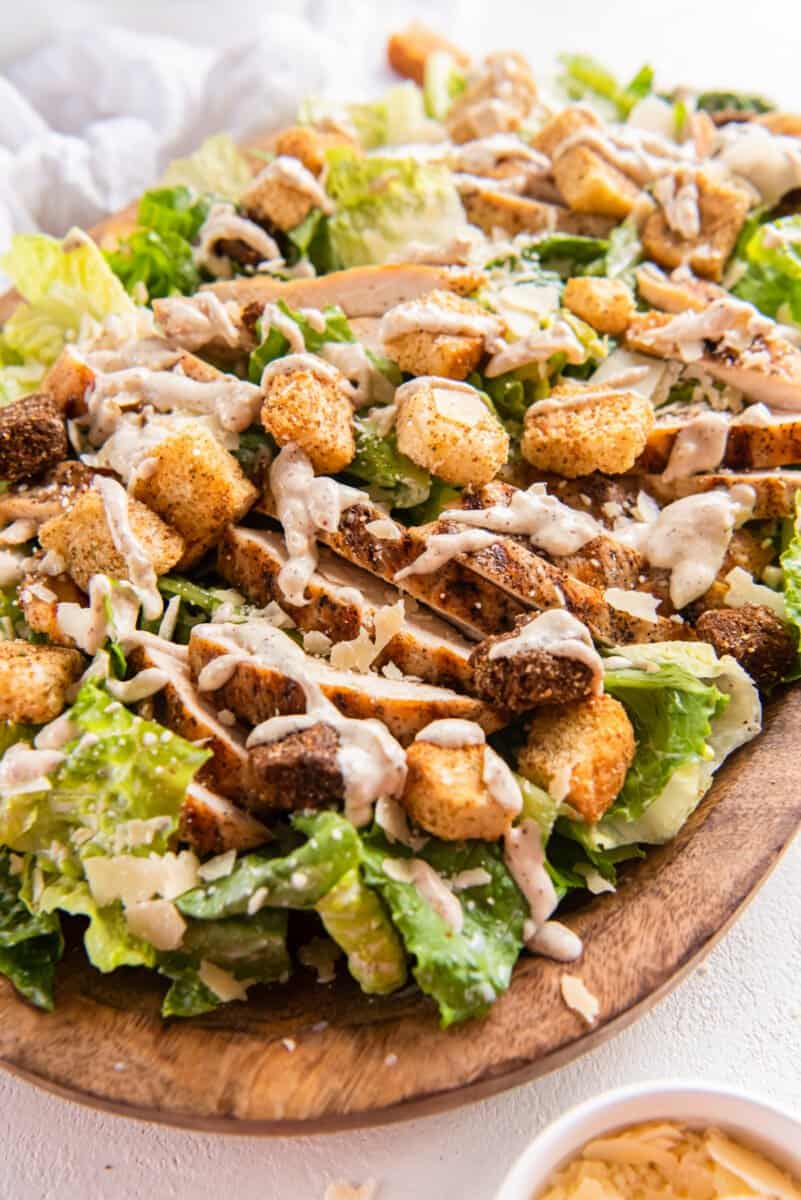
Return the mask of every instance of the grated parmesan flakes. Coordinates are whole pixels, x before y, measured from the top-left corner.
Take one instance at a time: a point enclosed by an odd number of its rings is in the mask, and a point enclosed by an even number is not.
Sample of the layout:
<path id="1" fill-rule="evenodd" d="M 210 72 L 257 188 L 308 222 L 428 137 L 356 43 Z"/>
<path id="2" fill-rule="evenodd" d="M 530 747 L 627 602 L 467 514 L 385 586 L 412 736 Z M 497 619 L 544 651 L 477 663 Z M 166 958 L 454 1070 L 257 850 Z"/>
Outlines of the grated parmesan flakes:
<path id="1" fill-rule="evenodd" d="M 600 1007 L 597 997 L 590 991 L 579 977 L 567 974 L 562 974 L 560 984 L 562 996 L 566 1005 L 584 1019 L 588 1025 L 593 1025 L 597 1018 Z"/>
<path id="2" fill-rule="evenodd" d="M 717 1130 L 693 1131 L 682 1125 L 669 1122 L 655 1122 L 626 1129 L 589 1142 L 575 1159 L 552 1175 L 539 1200 L 740 1200 L 752 1196 L 785 1200 L 801 1200 L 801 1188 L 787 1175 L 759 1154 L 735 1142 Z"/>

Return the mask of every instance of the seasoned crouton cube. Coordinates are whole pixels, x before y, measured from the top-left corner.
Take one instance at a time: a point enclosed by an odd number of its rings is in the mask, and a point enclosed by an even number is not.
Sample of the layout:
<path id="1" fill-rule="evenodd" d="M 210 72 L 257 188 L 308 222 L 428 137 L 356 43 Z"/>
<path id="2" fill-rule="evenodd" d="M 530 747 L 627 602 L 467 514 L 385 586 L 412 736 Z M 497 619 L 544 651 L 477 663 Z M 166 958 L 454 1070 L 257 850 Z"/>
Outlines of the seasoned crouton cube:
<path id="1" fill-rule="evenodd" d="M 700 171 L 696 176 L 698 218 L 700 222 L 700 229 L 696 237 L 688 237 L 672 227 L 665 208 L 660 207 L 650 214 L 644 224 L 641 236 L 645 253 L 659 264 L 672 268 L 686 263 L 696 274 L 719 281 L 750 207 L 750 198 L 745 190 L 725 181 L 715 180 Z"/>
<path id="2" fill-rule="evenodd" d="M 485 757 L 489 748 L 479 744 L 459 746 L 442 746 L 423 741 L 415 741 L 407 750 L 407 778 L 401 802 L 407 812 L 423 829 L 445 840 L 478 839 L 496 841 L 510 827 L 514 814 L 491 793 L 483 779 Z"/>
<path id="3" fill-rule="evenodd" d="M 462 380 L 476 369 L 484 353 L 484 337 L 481 332 L 470 332 L 470 322 L 474 319 L 485 320 L 492 319 L 485 309 L 474 302 L 446 291 L 435 290 L 421 300 L 398 305 L 388 311 L 380 327 L 384 352 L 405 372 L 416 376 L 429 375 Z M 408 325 L 407 317 L 413 321 L 417 313 L 430 312 L 436 321 L 437 311 L 465 315 L 465 331 L 437 332 L 436 328 L 403 328 Z M 395 331 L 399 324 L 402 331 Z"/>
<path id="4" fill-rule="evenodd" d="M 513 631 L 487 638 L 476 646 L 469 659 L 473 670 L 473 687 L 476 695 L 517 713 L 545 704 L 564 704 L 590 695 L 596 688 L 596 673 L 586 661 L 564 655 L 557 655 L 542 647 L 524 646 L 504 655 L 504 647 L 519 637 L 521 630 L 532 622 L 531 614 L 520 617 Z"/>
<path id="5" fill-rule="evenodd" d="M 568 309 L 601 333 L 618 336 L 624 332 L 634 310 L 634 303 L 630 290 L 619 280 L 584 276 L 570 278 L 565 287 L 563 302 Z"/>
<path id="6" fill-rule="evenodd" d="M 67 705 L 67 691 L 83 671 L 83 656 L 76 650 L 53 646 L 33 645 L 24 641 L 0 641 L 0 719 L 10 722 L 44 724 L 57 718 Z"/>
<path id="7" fill-rule="evenodd" d="M 426 60 L 434 52 L 447 52 L 462 66 L 468 66 L 469 56 L 451 42 L 428 28 L 420 22 L 411 22 L 404 30 L 391 34 L 387 44 L 387 56 L 390 67 L 400 75 L 422 85 L 424 81 Z"/>
<path id="8" fill-rule="evenodd" d="M 615 800 L 622 786 L 636 750 L 633 728 L 624 708 L 616 699 L 604 693 L 556 708 L 544 708 L 536 712 L 528 727 L 526 744 L 519 754 L 518 767 L 520 774 L 568 805 L 589 822 L 599 820 Z"/>
<path id="9" fill-rule="evenodd" d="M 307 808 L 328 808 L 338 806 L 344 798 L 344 782 L 337 758 L 339 740 L 336 732 L 330 725 L 319 723 L 273 742 L 257 746 L 250 750 L 247 772 L 247 803 L 254 811 L 295 810 Z"/>
<path id="10" fill-rule="evenodd" d="M 532 405 L 526 413 L 521 448 L 523 457 L 539 470 L 573 478 L 599 471 L 610 474 L 619 474 L 629 470 L 644 447 L 654 422 L 654 412 L 649 400 L 634 392 L 609 390 L 588 385 L 582 388 L 559 386 L 548 398 Z"/>
<path id="11" fill-rule="evenodd" d="M 271 172 L 267 166 L 241 196 L 240 205 L 249 218 L 284 231 L 293 229 L 302 222 L 315 205 L 312 196 L 306 191 L 293 185 L 290 181 Z"/>
<path id="12" fill-rule="evenodd" d="M 703 613 L 696 622 L 695 629 L 701 639 L 711 644 L 719 656 L 729 654 L 741 665 L 761 690 L 769 689 L 779 683 L 797 662 L 798 655 L 797 636 L 768 606 L 747 604 L 741 607 L 713 609 Z"/>
<path id="13" fill-rule="evenodd" d="M 559 145 L 580 129 L 590 127 L 599 128 L 603 125 L 600 118 L 590 107 L 579 105 L 566 107 L 551 117 L 541 126 L 532 139 L 532 145 L 541 152 L 551 157 Z"/>
<path id="14" fill-rule="evenodd" d="M 478 392 L 466 384 L 458 388 L 439 386 L 437 379 L 424 379 L 407 385 L 408 390 L 400 389 L 396 395 L 397 412 L 396 419 L 397 443 L 400 450 L 418 464 L 449 483 L 461 486 L 472 484 L 478 485 L 491 481 L 507 460 L 509 447 L 508 435 L 500 422 L 487 407 Z"/>
<path id="15" fill-rule="evenodd" d="M 59 410 L 50 398 L 42 394 L 31 394 L 0 408 L 0 478 L 11 483 L 36 476 L 66 458 L 68 448 L 65 421 Z"/>
<path id="16" fill-rule="evenodd" d="M 275 143 L 275 154 L 289 156 L 297 159 L 314 175 L 319 176 L 326 164 L 326 152 L 330 149 L 345 147 L 356 150 L 360 149 L 358 144 L 343 131 L 333 131 L 317 129 L 311 126 L 293 126 L 279 133 Z"/>
<path id="17" fill-rule="evenodd" d="M 26 622 L 33 632 L 46 635 L 51 643 L 69 646 L 75 645 L 73 640 L 61 631 L 58 621 L 58 603 L 86 603 L 86 596 L 73 582 L 68 575 L 57 575 L 53 576 L 32 572 L 24 577 L 18 592 L 20 605 Z"/>
<path id="18" fill-rule="evenodd" d="M 450 138 L 457 143 L 518 129 L 530 111 L 537 94 L 536 84 L 527 61 L 518 51 L 506 50 L 488 54 L 480 65 L 473 68 L 468 76 L 466 89 L 451 108 L 446 123 Z"/>
<path id="19" fill-rule="evenodd" d="M 640 189 L 616 167 L 607 161 L 595 150 L 588 145 L 576 144 L 567 149 L 554 160 L 553 171 L 556 182 L 562 196 L 570 208 L 580 212 L 597 213 L 621 219 L 626 217 L 632 210 L 640 194 Z"/>
<path id="20" fill-rule="evenodd" d="M 270 375 L 264 382 L 265 399 L 261 412 L 261 423 L 281 447 L 293 441 L 307 454 L 318 474 L 333 474 L 343 469 L 351 462 L 355 454 L 352 404 L 334 374 L 327 378 L 305 369 Z"/>
<path id="21" fill-rule="evenodd" d="M 177 566 L 183 570 L 195 562 L 215 543 L 225 526 L 241 518 L 258 498 L 257 490 L 244 475 L 238 463 L 204 425 L 188 425 L 180 432 L 163 440 L 150 449 L 141 469 L 133 477 L 130 494 L 160 516 L 184 538 L 184 553 Z"/>
<path id="22" fill-rule="evenodd" d="M 81 494 L 72 508 L 64 514 L 45 523 L 39 533 L 40 544 L 47 550 L 52 550 L 64 560 L 67 572 L 79 587 L 87 592 L 92 575 L 102 573 L 116 579 L 126 580 L 130 578 L 129 567 L 125 558 L 116 547 L 107 520 L 102 496 L 96 490 L 87 490 Z M 184 552 L 183 539 L 144 504 L 132 499 L 127 503 L 132 534 L 152 563 L 157 575 L 164 574 L 178 563 Z"/>

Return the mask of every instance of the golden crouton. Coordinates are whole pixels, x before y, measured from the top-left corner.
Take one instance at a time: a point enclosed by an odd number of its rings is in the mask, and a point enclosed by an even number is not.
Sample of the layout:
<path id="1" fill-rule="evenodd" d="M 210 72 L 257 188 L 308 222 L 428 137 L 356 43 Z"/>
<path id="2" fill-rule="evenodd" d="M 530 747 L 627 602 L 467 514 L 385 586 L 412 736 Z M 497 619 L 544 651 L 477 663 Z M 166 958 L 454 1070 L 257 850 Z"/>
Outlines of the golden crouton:
<path id="1" fill-rule="evenodd" d="M 10 722 L 44 724 L 57 718 L 67 705 L 67 690 L 83 671 L 84 659 L 78 651 L 61 647 L 31 644 L 26 641 L 0 641 L 0 719 Z"/>
<path id="2" fill-rule="evenodd" d="M 532 138 L 532 145 L 541 152 L 551 157 L 559 145 L 580 129 L 588 127 L 600 128 L 603 124 L 600 118 L 590 107 L 579 105 L 564 108 L 546 121 Z"/>
<path id="3" fill-rule="evenodd" d="M 444 51 L 452 55 L 458 64 L 464 67 L 469 64 L 469 56 L 446 39 L 428 28 L 420 22 L 411 22 L 404 30 L 392 34 L 387 43 L 387 56 L 389 65 L 396 73 L 421 85 L 424 81 L 426 60 L 432 53 Z"/>
<path id="4" fill-rule="evenodd" d="M 265 381 L 265 398 L 261 413 L 261 424 L 281 446 L 294 441 L 307 454 L 318 474 L 332 474 L 342 470 L 351 462 L 355 454 L 352 405 L 347 395 L 336 382 L 323 379 L 304 369 L 273 375 Z"/>
<path id="5" fill-rule="evenodd" d="M 490 794 L 483 779 L 484 760 L 487 749 L 483 744 L 447 747 L 416 740 L 407 750 L 407 778 L 401 803 L 413 820 L 430 833 L 446 840 L 479 839 L 495 842 L 510 827 L 514 814 Z"/>
<path id="6" fill-rule="evenodd" d="M 587 475 L 597 470 L 610 474 L 619 474 L 629 470 L 644 447 L 654 422 L 654 412 L 649 400 L 634 392 L 609 390 L 589 384 L 582 387 L 559 385 L 547 399 L 533 404 L 526 413 L 521 448 L 523 457 L 539 470 L 570 478 Z"/>
<path id="7" fill-rule="evenodd" d="M 473 68 L 469 73 L 466 88 L 451 109 L 446 122 L 449 135 L 454 142 L 459 143 L 497 133 L 516 130 L 530 111 L 537 95 L 537 88 L 528 63 L 522 54 L 512 49 L 488 54 L 481 65 Z"/>
<path id="8" fill-rule="evenodd" d="M 308 193 L 283 179 L 262 172 L 243 193 L 240 200 L 241 207 L 249 218 L 284 231 L 292 230 L 303 221 L 314 206 L 314 201 Z"/>
<path id="9" fill-rule="evenodd" d="M 447 482 L 460 486 L 488 483 L 507 461 L 510 440 L 506 431 L 475 389 L 459 390 L 437 386 L 437 381 L 422 383 L 397 400 L 396 430 L 398 448 L 418 464 Z"/>
<path id="10" fill-rule="evenodd" d="M 275 143 L 275 153 L 296 158 L 314 175 L 319 176 L 326 164 L 326 152 L 330 149 L 345 147 L 355 150 L 360 150 L 358 144 L 344 132 L 323 130 L 308 126 L 292 126 L 281 132 L 277 137 Z"/>
<path id="11" fill-rule="evenodd" d="M 640 194 L 639 187 L 621 171 L 588 145 L 576 144 L 558 156 L 553 165 L 553 172 L 557 185 L 564 200 L 571 209 L 587 213 L 598 213 L 621 219 L 625 218 L 632 210 Z"/>
<path id="12" fill-rule="evenodd" d="M 116 549 L 107 522 L 102 496 L 94 489 L 82 493 L 69 511 L 46 522 L 39 532 L 40 543 L 47 550 L 52 550 L 64 559 L 68 573 L 79 587 L 87 592 L 92 575 L 102 573 L 119 580 L 129 580 L 129 568 L 123 555 Z M 183 538 L 138 500 L 129 499 L 128 508 L 131 531 L 151 562 L 157 575 L 164 574 L 178 563 L 184 552 Z"/>
<path id="13" fill-rule="evenodd" d="M 308 728 L 291 733 L 279 740 L 256 746 L 248 752 L 247 784 L 248 788 L 247 807 L 260 812 L 338 807 L 344 799 L 345 785 L 338 760 L 339 740 L 337 733 L 330 725 L 321 722 Z"/>
<path id="14" fill-rule="evenodd" d="M 467 333 L 437 333 L 431 330 L 419 329 L 383 338 L 383 350 L 403 371 L 416 376 L 429 375 L 462 380 L 477 368 L 484 352 L 484 339 L 481 334 Z M 487 311 L 474 302 L 445 291 L 436 290 L 422 300 L 411 302 L 417 307 L 420 303 L 434 305 L 440 309 L 486 317 Z M 391 319 L 392 309 L 387 316 Z"/>
<path id="15" fill-rule="evenodd" d="M 0 408 L 0 478 L 9 483 L 37 476 L 67 457 L 67 436 L 64 418 L 52 399 L 43 394 L 31 394 Z"/>
<path id="16" fill-rule="evenodd" d="M 544 708 L 536 712 L 528 727 L 526 744 L 519 754 L 518 769 L 523 776 L 549 792 L 576 811 L 587 822 L 598 821 L 614 801 L 622 786 L 636 749 L 634 731 L 624 708 L 617 700 L 605 693 L 556 708 Z"/>
<path id="17" fill-rule="evenodd" d="M 634 310 L 634 301 L 628 288 L 619 280 L 584 276 L 570 278 L 565 287 L 563 300 L 564 306 L 601 333 L 618 336 L 624 332 Z"/>
<path id="18" fill-rule="evenodd" d="M 798 636 L 769 607 L 749 604 L 738 608 L 724 608 L 709 610 L 700 616 L 695 626 L 698 636 L 711 644 L 719 656 L 731 655 L 751 677 L 761 690 L 770 689 L 779 683 L 796 664 L 798 656 Z"/>
<path id="19" fill-rule="evenodd" d="M 195 562 L 215 543 L 226 525 L 241 518 L 258 499 L 258 491 L 244 475 L 238 463 L 205 426 L 197 424 L 163 440 L 148 451 L 145 471 L 135 473 L 130 494 L 158 514 L 184 538 L 184 553 L 177 566 L 183 570 Z"/>
<path id="20" fill-rule="evenodd" d="M 553 230 L 585 236 L 605 237 L 614 223 L 612 218 L 590 213 L 577 213 L 561 205 L 504 192 L 486 187 L 468 191 L 462 198 L 465 210 L 470 223 L 477 226 L 490 236 L 497 228 L 512 236 L 522 233 L 539 233 Z"/>
<path id="21" fill-rule="evenodd" d="M 73 646 L 74 642 L 71 638 L 62 633 L 58 623 L 58 604 L 64 602 L 86 604 L 86 596 L 73 582 L 68 575 L 49 575 L 33 572 L 24 577 L 18 591 L 19 601 L 26 623 L 34 633 L 44 634 L 50 642 L 61 645 Z"/>
<path id="22" fill-rule="evenodd" d="M 696 177 L 700 231 L 695 238 L 687 238 L 670 228 L 663 208 L 658 208 L 647 217 L 642 230 L 641 239 L 646 254 L 661 265 L 671 268 L 686 264 L 698 274 L 719 281 L 750 208 L 750 198 L 745 190 L 725 181 L 714 180 L 703 172 L 699 172 Z"/>

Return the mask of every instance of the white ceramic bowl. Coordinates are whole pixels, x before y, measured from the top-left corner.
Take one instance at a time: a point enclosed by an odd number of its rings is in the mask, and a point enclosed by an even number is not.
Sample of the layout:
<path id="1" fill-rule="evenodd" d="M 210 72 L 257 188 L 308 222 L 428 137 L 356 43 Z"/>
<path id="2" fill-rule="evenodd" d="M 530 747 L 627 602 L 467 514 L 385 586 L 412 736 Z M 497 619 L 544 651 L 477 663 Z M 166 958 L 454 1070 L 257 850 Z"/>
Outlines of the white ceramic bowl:
<path id="1" fill-rule="evenodd" d="M 516 1161 L 497 1194 L 496 1200 L 536 1200 L 554 1170 L 565 1164 L 591 1139 L 636 1123 L 660 1119 L 683 1121 L 696 1127 L 714 1126 L 737 1137 L 746 1145 L 765 1154 L 771 1161 L 801 1179 L 801 1122 L 788 1112 L 756 1098 L 727 1088 L 675 1081 L 635 1085 L 603 1094 L 572 1109 L 540 1133 Z"/>

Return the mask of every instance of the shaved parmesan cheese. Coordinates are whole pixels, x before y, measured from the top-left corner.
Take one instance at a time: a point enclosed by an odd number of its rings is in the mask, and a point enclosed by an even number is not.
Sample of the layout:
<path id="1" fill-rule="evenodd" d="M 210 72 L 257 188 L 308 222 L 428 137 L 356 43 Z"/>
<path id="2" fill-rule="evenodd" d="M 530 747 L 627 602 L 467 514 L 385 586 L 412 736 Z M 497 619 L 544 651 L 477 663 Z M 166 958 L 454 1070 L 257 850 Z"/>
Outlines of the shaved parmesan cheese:
<path id="1" fill-rule="evenodd" d="M 738 566 L 729 571 L 724 580 L 728 585 L 725 601 L 727 606 L 738 608 L 749 604 L 762 605 L 770 608 L 784 621 L 787 616 L 784 594 L 762 584 L 756 583 L 748 571 Z"/>
<path id="2" fill-rule="evenodd" d="M 780 1200 L 801 1200 L 801 1189 L 795 1181 L 760 1154 L 744 1146 L 717 1130 L 692 1130 L 682 1124 L 662 1121 L 635 1126 L 597 1138 L 585 1145 L 578 1155 L 552 1175 L 540 1200 L 618 1200 L 622 1197 L 647 1196 L 653 1200 L 741 1200 L 749 1195 Z"/>
<path id="3" fill-rule="evenodd" d="M 449 882 L 451 888 L 456 892 L 475 887 L 484 886 L 492 883 L 492 878 L 490 874 L 486 869 L 479 867 L 461 871 L 451 878 Z"/>
<path id="4" fill-rule="evenodd" d="M 171 951 L 179 949 L 187 924 L 173 903 L 168 900 L 149 900 L 129 905 L 125 910 L 125 918 L 128 928 L 132 934 L 148 942 L 160 951 Z"/>
<path id="5" fill-rule="evenodd" d="M 205 882 L 210 882 L 228 876 L 232 872 L 236 858 L 236 849 L 231 849 L 226 852 L 216 856 L 201 865 L 198 870 L 199 878 Z"/>
<path id="6" fill-rule="evenodd" d="M 372 639 L 366 630 L 362 629 L 357 637 L 350 641 L 338 643 L 332 647 L 330 658 L 331 666 L 339 670 L 354 670 L 364 674 L 368 671 L 377 657 L 392 639 L 402 630 L 404 619 L 404 603 L 401 598 L 395 605 L 379 607 L 374 616 L 374 635 Z"/>
<path id="7" fill-rule="evenodd" d="M 560 984 L 562 996 L 566 1005 L 584 1019 L 588 1025 L 592 1026 L 597 1019 L 600 1007 L 597 997 L 589 991 L 583 982 L 579 977 L 566 974 L 562 974 Z"/>
<path id="8" fill-rule="evenodd" d="M 400 530 L 395 522 L 387 518 L 380 518 L 371 521 L 365 525 L 366 531 L 374 537 L 381 540 L 394 541 L 399 541 L 402 535 Z"/>
<path id="9" fill-rule="evenodd" d="M 317 630 L 310 630 L 303 634 L 303 648 L 306 653 L 321 656 L 327 655 L 333 644 L 331 638 L 322 632 Z"/>
<path id="10" fill-rule="evenodd" d="M 384 859 L 382 864 L 384 872 L 388 878 L 396 882 L 410 884 L 416 888 L 421 897 L 454 932 L 458 933 L 462 931 L 464 916 L 460 902 L 449 889 L 440 875 L 427 863 L 423 859 L 412 858 L 408 859 Z"/>
<path id="11" fill-rule="evenodd" d="M 612 608 L 636 618 L 647 622 L 656 623 L 658 616 L 657 611 L 661 600 L 649 593 L 637 591 L 629 591 L 624 589 L 612 587 L 604 590 L 604 599 Z"/>
<path id="12" fill-rule="evenodd" d="M 398 842 L 416 851 L 422 848 L 430 839 L 425 835 L 412 833 L 408 821 L 407 814 L 397 799 L 383 796 L 378 799 L 375 808 L 375 820 L 377 825 L 382 828 L 390 843 Z"/>
<path id="13" fill-rule="evenodd" d="M 196 886 L 199 878 L 199 862 L 193 851 L 182 851 L 177 855 L 171 852 L 163 855 L 152 854 L 148 856 L 118 855 L 112 857 L 96 856 L 84 860 L 84 868 L 92 896 L 100 908 L 120 899 L 126 907 L 158 896 L 171 900 Z"/>
<path id="14" fill-rule="evenodd" d="M 200 962 L 198 974 L 201 981 L 207 988 L 223 1002 L 230 1002 L 236 1000 L 247 1000 L 247 984 L 239 981 L 229 972 L 206 960 Z"/>

